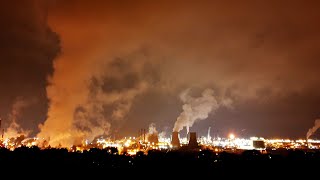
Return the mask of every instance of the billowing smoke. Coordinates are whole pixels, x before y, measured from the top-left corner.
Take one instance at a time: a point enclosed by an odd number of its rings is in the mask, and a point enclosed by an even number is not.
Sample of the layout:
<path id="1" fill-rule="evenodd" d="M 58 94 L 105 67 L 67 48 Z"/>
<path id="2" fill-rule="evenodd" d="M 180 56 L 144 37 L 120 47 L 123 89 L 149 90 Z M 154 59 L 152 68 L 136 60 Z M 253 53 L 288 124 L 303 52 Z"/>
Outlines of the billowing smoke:
<path id="1" fill-rule="evenodd" d="M 158 133 L 158 137 L 160 142 L 165 142 L 168 140 L 167 133 L 168 135 L 167 131 L 171 132 L 171 128 L 170 131 L 168 127 L 165 127 L 162 131 Z M 170 143 L 170 139 L 169 137 L 169 141 Z"/>
<path id="2" fill-rule="evenodd" d="M 44 121 L 46 107 L 45 85 L 47 74 L 51 72 L 52 68 L 52 62 L 54 58 L 59 51 L 59 37 L 48 27 L 47 20 L 47 4 L 48 0 L 23 0 L 19 1 L 9 1 L 1 2 L 0 11 L 0 21 L 1 27 L 0 40 L 0 57 L 1 61 L 0 72 L 0 82 L 2 82 L 0 89 L 0 116 L 3 117 L 3 126 L 6 131 L 4 135 L 7 138 L 11 136 L 15 136 L 21 134 L 27 135 L 29 133 L 23 129 L 31 129 L 36 131 L 37 124 Z"/>
<path id="3" fill-rule="evenodd" d="M 50 106 L 47 119 L 44 124 L 40 126 L 41 131 L 38 136 L 49 140 L 50 146 L 70 146 L 73 144 L 81 144 L 85 140 L 91 141 L 96 137 L 101 135 L 108 134 L 110 130 L 111 122 L 115 122 L 123 120 L 130 109 L 133 101 L 136 96 L 144 92 L 148 86 L 147 82 L 139 79 L 133 71 L 141 67 L 131 67 L 134 69 L 128 70 L 121 66 L 131 66 L 130 62 L 117 59 L 96 59 L 92 57 L 78 57 L 76 64 L 72 63 L 71 56 L 66 53 L 56 60 L 55 65 L 55 71 L 50 81 L 50 85 L 47 87 L 48 97 L 50 101 Z M 129 86 L 125 87 L 121 85 L 118 89 L 114 87 L 110 90 L 110 86 L 116 86 L 116 84 L 125 81 L 133 77 L 138 79 Z M 116 74 L 117 71 L 122 71 L 122 74 Z M 69 72 L 68 69 L 74 69 Z"/>
<path id="4" fill-rule="evenodd" d="M 169 92 L 175 94 L 183 87 L 197 86 L 201 88 L 208 87 L 215 87 L 218 91 L 239 99 L 255 98 L 259 100 L 296 91 L 318 84 L 318 80 L 311 69 L 317 68 L 319 63 L 318 58 L 308 56 L 312 54 L 318 54 L 318 29 L 307 25 L 311 22 L 318 22 L 318 17 L 311 18 L 307 15 L 296 18 L 297 7 L 280 8 L 274 12 L 273 4 L 250 3 L 250 7 L 239 2 L 234 8 L 225 3 L 218 3 L 210 1 L 195 3 L 191 1 L 185 2 L 160 1 L 156 2 L 146 1 L 133 2 L 129 1 L 89 1 L 85 0 L 71 1 L 55 0 L 54 6 L 50 8 L 48 21 L 50 26 L 60 37 L 62 50 L 61 55 L 54 62 L 54 73 L 49 79 L 47 94 L 50 103 L 46 121 L 40 127 L 41 132 L 37 135 L 50 140 L 50 145 L 58 145 L 69 146 L 75 143 L 80 143 L 85 139 L 91 140 L 95 135 L 108 134 L 117 123 L 125 122 L 128 114 L 138 96 L 150 89 L 165 94 Z M 196 99 L 186 94 L 184 109 L 177 121 L 175 128 L 179 130 L 185 126 L 190 127 L 198 120 L 207 118 L 208 114 L 214 111 L 223 104 L 231 104 L 228 100 L 218 100 L 208 91 L 206 97 L 200 97 L 204 102 L 203 108 Z M 302 66 L 301 59 L 310 59 L 309 66 Z M 305 53 L 298 54 L 303 51 L 286 52 L 295 49 L 304 49 L 308 47 Z M 303 86 L 295 82 L 304 77 Z M 290 19 L 297 19 L 300 23 L 292 24 Z M 199 104 L 200 108 L 190 109 L 195 107 Z"/>
<path id="5" fill-rule="evenodd" d="M 316 119 L 314 123 L 314 126 L 308 130 L 306 137 L 308 140 L 309 138 L 309 137 L 315 133 L 320 127 L 320 119 Z"/>
<path id="6" fill-rule="evenodd" d="M 51 146 L 60 146 L 69 147 L 74 144 L 81 144 L 86 140 L 91 141 L 97 136 L 110 133 L 110 127 L 124 121 L 132 106 L 134 99 L 148 88 L 148 83 L 143 73 L 145 68 L 146 57 L 141 52 L 140 46 L 131 46 L 128 35 L 131 31 L 127 28 L 122 28 L 128 30 L 123 34 L 116 34 L 122 32 L 117 30 L 123 23 L 115 21 L 114 27 L 105 22 L 113 23 L 108 14 L 101 10 L 101 16 L 96 17 L 90 12 L 97 11 L 96 7 L 90 5 L 86 6 L 86 2 L 80 2 L 75 4 L 71 3 L 75 8 L 71 8 L 74 12 L 70 14 L 67 10 L 63 11 L 59 8 L 52 8 L 49 17 L 49 25 L 60 35 L 62 46 L 62 51 L 61 56 L 54 61 L 54 73 L 49 79 L 49 84 L 47 87 L 47 96 L 49 100 L 49 107 L 46 121 L 40 125 L 40 132 L 37 136 L 48 140 Z M 78 8 L 83 8 L 88 7 L 88 11 L 78 11 Z M 83 20 L 78 21 L 78 17 L 83 17 Z M 116 35 L 119 39 L 111 39 Z M 73 13 L 78 15 L 72 16 Z"/>
<path id="7" fill-rule="evenodd" d="M 222 101 L 218 102 L 217 98 L 214 95 L 214 91 L 211 89 L 206 89 L 202 92 L 202 96 L 200 97 L 192 97 L 190 94 L 190 89 L 187 89 L 180 94 L 180 98 L 183 103 L 183 111 L 179 116 L 176 121 L 174 125 L 173 131 L 180 132 L 185 126 L 187 130 L 187 132 L 189 132 L 189 128 L 193 126 L 194 123 L 201 120 L 205 120 L 209 115 L 209 113 L 214 112 L 222 105 L 226 104 L 221 102 L 225 102 L 227 101 Z M 229 99 L 227 104 L 230 104 L 231 102 Z"/>
<path id="8" fill-rule="evenodd" d="M 149 129 L 148 134 L 157 134 L 158 132 L 156 128 L 156 127 L 155 123 L 151 123 L 149 126 Z"/>
<path id="9" fill-rule="evenodd" d="M 31 101 L 28 101 L 21 97 L 18 97 L 13 104 L 11 110 L 10 114 L 8 115 L 8 119 L 10 123 L 8 127 L 6 129 L 4 135 L 5 133 L 5 137 L 10 138 L 14 138 L 22 135 L 27 136 L 29 135 L 30 131 L 24 130 L 18 123 L 18 119 L 22 117 L 22 111 L 31 104 Z"/>

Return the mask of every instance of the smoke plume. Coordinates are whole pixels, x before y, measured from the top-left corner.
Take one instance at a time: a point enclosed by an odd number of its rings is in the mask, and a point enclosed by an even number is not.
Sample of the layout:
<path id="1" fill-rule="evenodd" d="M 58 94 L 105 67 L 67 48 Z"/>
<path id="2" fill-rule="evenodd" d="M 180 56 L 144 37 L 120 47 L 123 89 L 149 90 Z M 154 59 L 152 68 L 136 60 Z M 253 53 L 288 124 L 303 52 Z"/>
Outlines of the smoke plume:
<path id="1" fill-rule="evenodd" d="M 180 131 L 185 127 L 187 128 L 187 132 L 189 132 L 189 128 L 192 127 L 195 122 L 208 118 L 209 114 L 209 113 L 214 112 L 222 105 L 225 103 L 220 103 L 214 95 L 214 91 L 211 89 L 206 89 L 202 92 L 202 96 L 200 97 L 194 97 L 190 96 L 190 89 L 187 89 L 181 93 L 180 96 L 181 101 L 184 103 L 183 107 L 183 111 L 179 116 L 176 121 L 174 125 L 173 131 L 179 132 Z"/>
<path id="2" fill-rule="evenodd" d="M 306 137 L 308 140 L 309 138 L 309 137 L 315 133 L 320 127 L 320 119 L 316 119 L 314 123 L 314 126 L 308 130 Z"/>
<path id="3" fill-rule="evenodd" d="M 149 126 L 148 137 L 147 135 L 148 142 L 158 143 L 159 139 L 158 132 L 156 128 L 155 123 L 151 123 Z"/>
<path id="4" fill-rule="evenodd" d="M 86 139 L 91 141 L 97 136 L 109 133 L 111 122 L 115 122 L 124 120 L 132 105 L 132 102 L 136 96 L 144 92 L 147 88 L 147 82 L 140 80 L 136 82 L 129 87 L 107 89 L 116 82 L 128 81 L 128 79 L 135 69 L 127 70 L 120 66 L 130 66 L 130 62 L 123 62 L 122 60 L 104 59 L 88 57 L 78 57 L 76 66 L 72 63 L 71 56 L 65 52 L 55 63 L 55 71 L 50 81 L 50 85 L 47 88 L 48 97 L 50 101 L 50 105 L 48 113 L 48 118 L 43 125 L 40 126 L 41 131 L 38 137 L 42 137 L 46 139 L 50 139 L 49 144 L 52 146 L 62 145 L 60 146 L 69 146 L 81 143 Z M 112 74 L 112 71 L 118 71 L 121 70 L 123 74 Z M 68 68 L 73 70 L 68 72 Z M 124 64 L 116 64 L 118 63 L 126 63 Z M 66 73 L 70 75 L 66 77 Z"/>
<path id="5" fill-rule="evenodd" d="M 6 130 L 5 131 L 5 136 L 9 138 L 13 137 L 17 137 L 21 135 L 28 136 L 30 132 L 31 131 L 24 130 L 18 123 L 18 119 L 21 118 L 22 112 L 23 110 L 31 104 L 31 101 L 29 102 L 23 98 L 22 97 L 18 97 L 13 104 L 11 110 L 10 114 L 8 115 L 8 119 L 10 123 L 10 124 Z"/>
<path id="6" fill-rule="evenodd" d="M 156 128 L 156 127 L 155 123 L 151 123 L 149 126 L 149 129 L 148 134 L 157 134 L 158 132 Z"/>
<path id="7" fill-rule="evenodd" d="M 232 6 L 225 2 L 206 1 L 199 3 L 191 1 L 126 1 L 89 1 L 85 0 L 71 1 L 56 0 L 49 12 L 48 22 L 51 29 L 60 36 L 62 50 L 61 55 L 54 62 L 54 74 L 48 79 L 47 96 L 50 102 L 46 120 L 40 127 L 39 137 L 50 139 L 50 144 L 68 146 L 101 134 L 108 134 L 114 126 L 126 120 L 135 100 L 147 90 L 176 94 L 184 87 L 196 86 L 200 88 L 215 87 L 220 96 L 221 92 L 241 100 L 250 98 L 267 99 L 290 92 L 298 92 L 318 84 L 315 67 L 319 64 L 318 55 L 319 28 L 314 26 L 318 21 L 317 11 L 311 9 L 303 16 L 291 12 L 298 12 L 300 7 L 296 5 L 288 7 L 286 3 L 275 4 L 271 3 L 237 3 Z M 190 127 L 198 120 L 204 119 L 220 106 L 230 104 L 229 101 L 218 100 L 208 91 L 207 97 L 193 98 L 186 94 L 182 113 L 177 120 L 175 129 L 179 130 L 185 126 Z M 309 65 L 301 64 L 301 59 L 306 59 Z M 301 80 L 302 84 L 297 84 L 296 80 Z M 143 119 L 141 113 L 137 119 Z M 200 101 L 205 101 L 203 106 Z M 291 20 L 297 20 L 296 24 Z"/>

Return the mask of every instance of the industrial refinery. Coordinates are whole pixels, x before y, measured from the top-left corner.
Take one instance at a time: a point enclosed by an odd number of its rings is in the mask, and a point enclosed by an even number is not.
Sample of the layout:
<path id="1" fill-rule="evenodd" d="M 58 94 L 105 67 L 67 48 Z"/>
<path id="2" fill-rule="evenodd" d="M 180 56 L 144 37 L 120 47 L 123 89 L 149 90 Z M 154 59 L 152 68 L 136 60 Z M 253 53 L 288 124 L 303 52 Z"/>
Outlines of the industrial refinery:
<path id="1" fill-rule="evenodd" d="M 0 141 L 0 156 L 1 162 L 0 166 L 6 168 L 22 168 L 29 166 L 36 168 L 48 167 L 71 168 L 96 168 L 113 169 L 126 168 L 155 170 L 163 167 L 167 168 L 166 172 L 171 172 L 176 175 L 180 174 L 173 170 L 177 167 L 185 169 L 201 169 L 193 173 L 202 172 L 200 175 L 211 174 L 223 174 L 230 171 L 243 170 L 250 167 L 252 171 L 259 172 L 264 172 L 263 169 L 268 168 L 274 172 L 283 165 L 278 162 L 285 163 L 285 167 L 293 167 L 297 166 L 305 168 L 302 164 L 289 162 L 299 162 L 302 160 L 306 162 L 319 160 L 320 146 L 320 140 L 312 139 L 268 139 L 261 137 L 253 137 L 247 138 L 239 137 L 235 134 L 231 133 L 226 137 L 211 137 L 210 132 L 210 127 L 207 136 L 198 136 L 197 132 L 191 131 L 186 134 L 174 131 L 167 137 L 156 131 L 154 125 L 151 125 L 148 132 L 144 129 L 140 129 L 138 136 L 132 136 L 116 139 L 109 137 L 100 137 L 96 138 L 92 141 L 84 140 L 80 143 L 67 147 L 61 145 L 55 146 L 51 146 L 48 140 L 43 139 L 36 137 L 30 137 L 23 135 L 13 137 L 9 137 L 2 132 L 2 137 Z"/>
<path id="2" fill-rule="evenodd" d="M 181 137 L 178 132 L 172 132 L 172 135 L 168 137 L 163 137 L 156 134 L 149 134 L 144 131 L 140 136 L 134 137 L 136 136 L 125 137 L 121 139 L 103 138 L 104 137 L 97 138 L 93 141 L 84 140 L 82 144 L 75 144 L 69 147 L 61 147 L 63 146 L 51 147 L 50 145 L 46 140 L 35 137 L 26 137 L 22 135 L 15 137 L 7 137 L 2 134 L 2 138 L 0 142 L 0 147 L 8 149 L 12 151 L 20 147 L 28 147 L 30 148 L 36 146 L 41 149 L 60 148 L 66 148 L 70 152 L 82 152 L 94 148 L 102 149 L 111 148 L 116 148 L 118 153 L 132 156 L 137 154 L 139 152 L 146 154 L 151 150 L 178 150 L 193 151 L 210 150 L 214 152 L 227 152 L 238 153 L 247 150 L 257 150 L 267 154 L 267 150 L 288 149 L 315 150 L 320 150 L 320 140 L 312 139 L 299 139 L 295 140 L 291 139 L 267 139 L 260 137 L 241 138 L 231 133 L 228 137 L 220 137 L 212 138 L 211 135 L 198 137 L 196 132 L 189 132 L 186 137 Z"/>

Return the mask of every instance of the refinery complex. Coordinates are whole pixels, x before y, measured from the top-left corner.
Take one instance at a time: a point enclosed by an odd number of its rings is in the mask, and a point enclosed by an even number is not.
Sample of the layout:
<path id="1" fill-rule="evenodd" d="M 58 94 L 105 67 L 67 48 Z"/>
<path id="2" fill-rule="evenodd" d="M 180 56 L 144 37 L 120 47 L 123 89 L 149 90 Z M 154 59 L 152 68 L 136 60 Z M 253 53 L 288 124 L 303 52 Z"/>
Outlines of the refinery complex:
<path id="1" fill-rule="evenodd" d="M 65 148 L 72 152 L 82 152 L 94 148 L 104 149 L 112 147 L 117 149 L 119 154 L 134 155 L 139 152 L 142 152 L 146 154 L 151 150 L 191 150 L 196 151 L 207 150 L 211 150 L 215 152 L 223 152 L 223 151 L 236 153 L 245 150 L 258 150 L 265 153 L 267 150 L 288 149 L 303 149 L 316 150 L 320 149 L 320 140 L 308 139 L 300 139 L 296 140 L 288 139 L 266 139 L 262 137 L 257 137 L 245 138 L 237 137 L 233 134 L 231 134 L 227 137 L 219 137 L 213 138 L 209 136 L 211 135 L 198 137 L 196 132 L 189 132 L 187 137 L 180 137 L 179 132 L 173 132 L 170 137 L 163 137 L 156 134 L 151 134 L 147 133 L 137 137 L 125 137 L 121 139 L 102 138 L 96 138 L 94 141 L 90 142 L 86 140 L 81 144 L 77 144 L 70 147 L 51 147 L 46 140 L 41 139 L 34 137 L 35 138 L 26 137 L 23 135 L 16 137 L 1 138 L 0 146 L 13 151 L 15 149 L 19 147 L 31 147 L 36 146 L 41 149 L 56 148 Z"/>
<path id="2" fill-rule="evenodd" d="M 301 150 L 320 150 L 320 140 L 308 138 L 318 129 L 313 127 L 309 130 L 305 139 L 268 139 L 261 137 L 252 137 L 248 138 L 238 137 L 235 134 L 231 133 L 226 137 L 211 137 L 210 132 L 211 127 L 209 127 L 207 136 L 197 136 L 197 132 L 187 132 L 187 134 L 183 136 L 178 131 L 174 131 L 168 136 L 163 136 L 167 133 L 158 133 L 154 124 L 150 124 L 148 132 L 146 129 L 140 129 L 138 135 L 117 139 L 109 137 L 98 137 L 91 141 L 87 139 L 84 140 L 80 143 L 72 145 L 68 147 L 63 146 L 60 144 L 57 146 L 51 146 L 50 141 L 46 139 L 37 137 L 28 137 L 27 135 L 15 133 L 15 137 L 11 133 L 6 134 L 3 128 L 0 141 L 0 147 L 13 151 L 17 148 L 24 147 L 37 147 L 41 149 L 52 149 L 50 148 L 66 149 L 70 152 L 77 152 L 81 153 L 94 148 L 101 149 L 112 148 L 117 149 L 117 154 L 120 154 L 132 156 L 142 152 L 147 155 L 150 150 L 165 150 L 163 151 L 177 150 L 194 151 L 209 150 L 213 152 L 221 152 L 240 153 L 246 150 L 257 150 L 262 153 L 266 153 L 269 151 L 282 149 Z M 0 121 L 0 130 L 1 128 L 1 119 Z"/>
<path id="3" fill-rule="evenodd" d="M 186 134 L 174 131 L 167 136 L 163 136 L 163 134 L 149 128 L 148 132 L 144 129 L 139 130 L 138 136 L 125 137 L 117 139 L 109 137 L 98 137 L 91 141 L 85 140 L 80 143 L 67 147 L 62 145 L 54 146 L 50 146 L 50 140 L 36 137 L 29 137 L 22 134 L 14 137 L 10 137 L 2 132 L 0 143 L 0 167 L 8 169 L 23 169 L 27 167 L 37 168 L 49 167 L 58 168 L 62 170 L 71 168 L 78 169 L 88 168 L 91 169 L 132 169 L 136 170 L 143 169 L 149 172 L 156 172 L 163 167 L 166 172 L 181 176 L 181 173 L 174 170 L 178 167 L 192 172 L 198 175 L 204 175 L 208 174 L 215 175 L 225 175 L 231 171 L 246 172 L 249 168 L 251 172 L 255 172 L 264 173 L 267 168 L 271 173 L 279 172 L 285 174 L 282 167 L 304 169 L 310 169 L 310 162 L 320 162 L 320 140 L 308 138 L 304 139 L 269 139 L 261 137 L 256 137 L 244 138 L 232 133 L 225 137 L 211 137 L 209 131 L 206 136 L 198 136 L 198 133 L 191 131 Z M 108 174 L 113 172 L 108 171 Z"/>

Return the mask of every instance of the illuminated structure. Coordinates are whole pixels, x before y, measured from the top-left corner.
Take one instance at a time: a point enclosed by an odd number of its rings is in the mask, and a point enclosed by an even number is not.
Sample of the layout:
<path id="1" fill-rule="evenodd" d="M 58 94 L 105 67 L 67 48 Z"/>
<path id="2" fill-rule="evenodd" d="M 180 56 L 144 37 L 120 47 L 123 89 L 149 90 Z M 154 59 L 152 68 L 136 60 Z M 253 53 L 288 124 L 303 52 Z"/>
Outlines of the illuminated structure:
<path id="1" fill-rule="evenodd" d="M 171 144 L 173 148 L 177 148 L 180 147 L 180 143 L 179 136 L 178 132 L 172 132 L 172 137 Z"/>
<path id="2" fill-rule="evenodd" d="M 196 136 L 196 132 L 190 132 L 189 135 L 189 140 L 188 147 L 191 148 L 197 148 L 198 146 L 197 137 Z"/>

